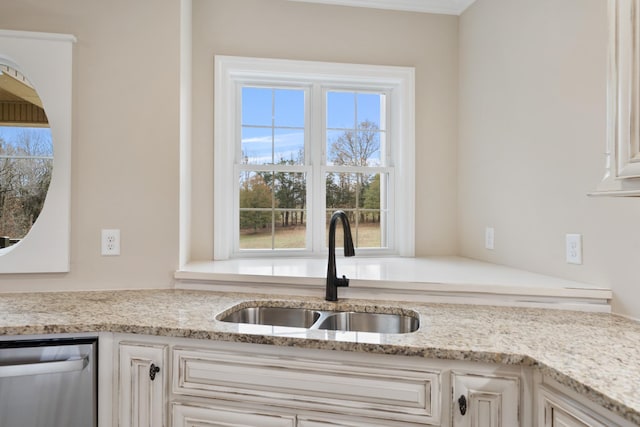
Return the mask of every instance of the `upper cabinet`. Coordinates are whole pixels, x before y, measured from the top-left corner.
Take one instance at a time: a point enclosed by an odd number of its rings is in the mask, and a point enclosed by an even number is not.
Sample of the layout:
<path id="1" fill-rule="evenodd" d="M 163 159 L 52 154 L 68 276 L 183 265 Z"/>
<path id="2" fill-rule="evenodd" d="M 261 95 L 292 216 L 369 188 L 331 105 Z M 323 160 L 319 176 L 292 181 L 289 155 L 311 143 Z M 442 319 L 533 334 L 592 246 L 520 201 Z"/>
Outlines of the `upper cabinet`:
<path id="1" fill-rule="evenodd" d="M 609 49 L 607 99 L 607 127 L 606 168 L 605 176 L 593 195 L 634 196 L 640 196 L 640 18 L 639 14 L 640 0 L 609 0 Z"/>

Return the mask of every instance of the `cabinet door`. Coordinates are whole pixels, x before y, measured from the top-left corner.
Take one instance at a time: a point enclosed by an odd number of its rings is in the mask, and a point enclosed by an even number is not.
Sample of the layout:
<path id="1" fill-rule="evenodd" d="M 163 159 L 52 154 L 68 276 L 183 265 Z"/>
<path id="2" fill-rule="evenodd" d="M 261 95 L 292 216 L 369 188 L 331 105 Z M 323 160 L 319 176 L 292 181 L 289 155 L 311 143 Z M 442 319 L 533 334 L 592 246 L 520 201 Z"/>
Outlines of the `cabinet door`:
<path id="1" fill-rule="evenodd" d="M 258 411 L 254 411 L 249 407 L 245 410 L 234 408 L 230 408 L 214 406 L 201 407 L 197 406 L 189 406 L 181 404 L 174 404 L 172 409 L 173 427 L 253 427 L 257 426 L 264 427 L 295 427 L 295 416 L 291 415 L 285 415 L 261 413 Z"/>
<path id="2" fill-rule="evenodd" d="M 455 427 L 515 427 L 519 426 L 520 382 L 518 377 L 507 377 L 485 376 L 470 374 L 452 373 L 453 400 L 452 407 L 453 411 L 451 424 Z"/>
<path id="3" fill-rule="evenodd" d="M 611 422 L 604 420 L 600 421 L 598 415 L 586 412 L 591 412 L 570 398 L 550 389 L 541 386 L 539 392 L 539 404 L 540 411 L 538 417 L 538 425 L 541 427 L 604 427 L 610 425 L 617 425 L 617 423 Z"/>
<path id="4" fill-rule="evenodd" d="M 557 407 L 550 405 L 548 408 L 548 420 L 545 420 L 545 426 L 554 427 L 591 427 L 589 425 L 567 412 Z"/>
<path id="5" fill-rule="evenodd" d="M 166 418 L 166 393 L 168 376 L 165 371 L 168 350 L 166 345 L 152 345 L 133 343 L 121 343 L 119 347 L 119 411 L 120 427 L 163 427 L 167 425 Z"/>

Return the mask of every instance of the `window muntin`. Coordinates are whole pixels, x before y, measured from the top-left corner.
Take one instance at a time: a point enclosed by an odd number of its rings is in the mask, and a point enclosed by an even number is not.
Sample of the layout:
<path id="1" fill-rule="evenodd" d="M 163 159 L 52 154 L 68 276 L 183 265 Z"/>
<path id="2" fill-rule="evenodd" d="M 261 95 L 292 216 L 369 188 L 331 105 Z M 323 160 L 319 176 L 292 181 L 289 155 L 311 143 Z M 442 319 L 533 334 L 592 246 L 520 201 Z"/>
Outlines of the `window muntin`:
<path id="1" fill-rule="evenodd" d="M 327 121 L 326 125 L 327 141 L 327 164 L 333 165 L 368 166 L 380 166 L 385 162 L 386 156 L 381 157 L 381 153 L 386 154 L 386 128 L 387 118 L 385 112 L 387 93 L 371 93 L 336 91 L 326 91 L 326 111 Z"/>

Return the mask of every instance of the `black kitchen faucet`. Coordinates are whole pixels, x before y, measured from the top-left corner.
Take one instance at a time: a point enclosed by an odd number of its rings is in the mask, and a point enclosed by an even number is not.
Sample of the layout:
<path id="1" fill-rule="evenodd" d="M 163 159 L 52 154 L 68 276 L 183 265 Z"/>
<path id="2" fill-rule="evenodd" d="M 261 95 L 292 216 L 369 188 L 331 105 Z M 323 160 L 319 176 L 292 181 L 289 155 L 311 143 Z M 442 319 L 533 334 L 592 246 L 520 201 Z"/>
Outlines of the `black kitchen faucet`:
<path id="1" fill-rule="evenodd" d="M 328 301 L 337 301 L 337 287 L 347 287 L 350 280 L 343 275 L 341 279 L 337 277 L 336 269 L 335 248 L 335 242 L 336 224 L 338 220 L 341 220 L 344 234 L 344 253 L 345 257 L 350 257 L 355 255 L 354 247 L 349 222 L 347 216 L 343 211 L 337 211 L 331 216 L 329 230 L 329 248 L 327 276 L 326 283 L 326 295 L 325 299 Z"/>

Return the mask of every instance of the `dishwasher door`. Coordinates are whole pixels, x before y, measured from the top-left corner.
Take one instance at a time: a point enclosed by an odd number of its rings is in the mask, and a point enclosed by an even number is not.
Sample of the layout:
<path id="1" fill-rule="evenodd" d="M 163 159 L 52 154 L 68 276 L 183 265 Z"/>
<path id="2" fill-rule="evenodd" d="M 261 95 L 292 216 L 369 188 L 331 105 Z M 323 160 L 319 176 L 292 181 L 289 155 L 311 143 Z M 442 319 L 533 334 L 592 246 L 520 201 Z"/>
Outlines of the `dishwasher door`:
<path id="1" fill-rule="evenodd" d="M 0 341 L 0 427 L 97 427 L 97 338 L 85 338 L 69 339 L 56 339 L 7 341 Z"/>

